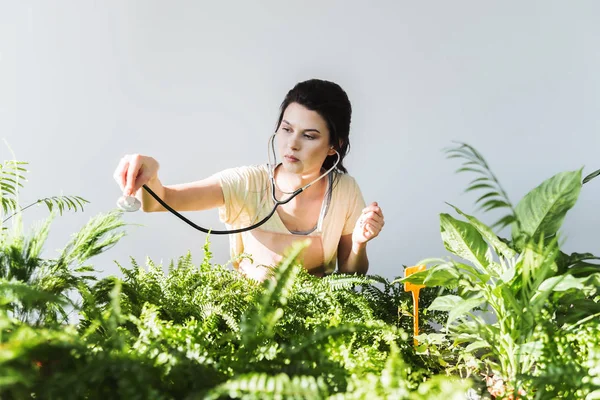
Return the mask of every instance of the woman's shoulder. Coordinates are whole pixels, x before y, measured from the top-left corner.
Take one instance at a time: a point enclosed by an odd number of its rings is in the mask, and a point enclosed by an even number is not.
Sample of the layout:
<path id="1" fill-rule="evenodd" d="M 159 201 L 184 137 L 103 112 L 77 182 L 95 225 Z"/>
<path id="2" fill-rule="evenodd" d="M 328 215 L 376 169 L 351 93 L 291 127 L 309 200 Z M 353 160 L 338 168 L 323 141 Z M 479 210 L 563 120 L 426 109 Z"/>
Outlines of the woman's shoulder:
<path id="1" fill-rule="evenodd" d="M 359 186 L 355 178 L 348 173 L 344 173 L 336 172 L 334 176 L 334 190 L 343 193 L 347 193 L 351 191 L 359 190 Z"/>

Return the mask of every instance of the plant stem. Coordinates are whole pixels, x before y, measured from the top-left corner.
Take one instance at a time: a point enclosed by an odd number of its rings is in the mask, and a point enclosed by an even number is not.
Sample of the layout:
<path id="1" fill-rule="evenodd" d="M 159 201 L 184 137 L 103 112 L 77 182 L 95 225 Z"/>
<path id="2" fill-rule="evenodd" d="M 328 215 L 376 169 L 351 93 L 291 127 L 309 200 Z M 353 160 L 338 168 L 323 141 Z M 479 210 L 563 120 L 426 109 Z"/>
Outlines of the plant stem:
<path id="1" fill-rule="evenodd" d="M 2 225 L 3 224 L 17 214 L 22 212 L 31 207 L 39 203 L 45 199 L 41 199 L 15 212 L 11 215 L 2 221 Z"/>

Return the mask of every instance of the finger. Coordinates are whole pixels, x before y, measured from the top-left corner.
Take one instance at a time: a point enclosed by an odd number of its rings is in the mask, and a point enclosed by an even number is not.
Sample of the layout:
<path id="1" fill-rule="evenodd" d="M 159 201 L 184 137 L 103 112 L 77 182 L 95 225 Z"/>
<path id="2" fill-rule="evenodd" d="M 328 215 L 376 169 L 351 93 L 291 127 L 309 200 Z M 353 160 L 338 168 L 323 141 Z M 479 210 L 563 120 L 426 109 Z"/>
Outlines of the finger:
<path id="1" fill-rule="evenodd" d="M 380 232 L 383 227 L 383 225 L 376 223 L 369 223 L 365 225 L 365 228 L 367 228 L 374 232 Z"/>
<path id="2" fill-rule="evenodd" d="M 375 231 L 368 227 L 365 227 L 363 234 L 365 237 L 370 239 L 376 236 L 376 235 Z"/>
<path id="3" fill-rule="evenodd" d="M 366 225 L 365 228 L 365 236 L 367 236 L 367 235 L 371 238 L 378 236 L 380 230 L 370 225 Z"/>
<path id="4" fill-rule="evenodd" d="M 126 182 L 126 173 L 128 164 L 128 160 L 126 156 L 120 160 L 120 161 L 118 165 L 113 174 L 113 177 L 115 180 L 119 185 L 122 192 L 125 188 Z"/>
<path id="5" fill-rule="evenodd" d="M 141 159 L 138 155 L 134 155 L 130 158 L 129 165 L 127 172 L 125 194 L 131 196 L 136 192 L 137 188 L 135 187 L 136 181 L 137 176 L 141 167 Z"/>
<path id="6" fill-rule="evenodd" d="M 373 211 L 370 211 L 362 216 L 363 219 L 366 220 L 372 219 L 380 221 L 382 221 L 384 220 L 383 216 L 382 216 L 377 213 Z"/>
<path id="7" fill-rule="evenodd" d="M 134 184 L 134 193 L 145 184 L 149 181 L 150 176 L 149 175 L 146 167 L 142 166 L 138 174 Z"/>
<path id="8" fill-rule="evenodd" d="M 363 214 L 370 213 L 368 212 L 373 212 L 383 217 L 383 213 L 380 207 L 379 206 L 375 206 L 372 205 L 365 207 L 362 211 Z"/>
<path id="9" fill-rule="evenodd" d="M 371 218 L 377 218 L 381 220 L 385 219 L 384 218 L 384 216 L 376 211 L 366 211 L 368 212 L 364 212 L 360 217 L 360 219 L 365 220 Z"/>
<path id="10" fill-rule="evenodd" d="M 383 224 L 378 222 L 370 221 L 366 222 L 364 223 L 366 224 L 361 225 L 364 231 L 367 227 L 370 227 L 379 231 L 383 228 Z"/>

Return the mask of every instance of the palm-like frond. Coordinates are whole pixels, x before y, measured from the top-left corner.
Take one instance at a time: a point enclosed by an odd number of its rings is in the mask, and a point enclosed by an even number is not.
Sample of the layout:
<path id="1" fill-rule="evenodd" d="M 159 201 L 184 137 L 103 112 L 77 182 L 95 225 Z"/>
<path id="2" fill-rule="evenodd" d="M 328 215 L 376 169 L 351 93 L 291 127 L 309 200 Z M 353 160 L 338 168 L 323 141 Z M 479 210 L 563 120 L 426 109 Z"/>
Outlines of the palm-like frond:
<path id="1" fill-rule="evenodd" d="M 90 202 L 79 196 L 52 196 L 54 197 L 42 198 L 14 212 L 2 221 L 3 224 L 16 215 L 37 204 L 45 204 L 50 212 L 56 209 L 62 217 L 63 210 L 73 211 L 84 210 L 83 205 Z M 16 201 L 15 206 L 16 208 Z"/>
<path id="2" fill-rule="evenodd" d="M 465 192 L 479 190 L 483 190 L 483 194 L 474 202 L 479 205 L 480 209 L 487 212 L 495 209 L 508 208 L 509 214 L 499 219 L 492 227 L 498 227 L 500 230 L 514 222 L 518 222 L 516 215 L 515 209 L 498 180 L 481 154 L 473 147 L 465 143 L 457 142 L 459 146 L 445 149 L 448 158 L 456 158 L 463 159 L 462 167 L 456 171 L 457 173 L 464 172 L 472 172 L 480 176 L 470 182 L 468 187 Z"/>
<path id="3" fill-rule="evenodd" d="M 51 214 L 56 209 L 61 216 L 64 210 L 74 211 L 83 210 L 85 204 L 90 202 L 79 196 L 55 196 L 42 198 L 24 207 L 20 207 L 18 199 L 19 197 L 19 189 L 26 180 L 24 174 L 29 171 L 24 167 L 29 164 L 22 161 L 10 160 L 0 164 L 0 201 L 3 213 L 8 216 L 2 218 L 2 225 L 16 215 L 35 205 L 41 204 L 45 204 Z"/>

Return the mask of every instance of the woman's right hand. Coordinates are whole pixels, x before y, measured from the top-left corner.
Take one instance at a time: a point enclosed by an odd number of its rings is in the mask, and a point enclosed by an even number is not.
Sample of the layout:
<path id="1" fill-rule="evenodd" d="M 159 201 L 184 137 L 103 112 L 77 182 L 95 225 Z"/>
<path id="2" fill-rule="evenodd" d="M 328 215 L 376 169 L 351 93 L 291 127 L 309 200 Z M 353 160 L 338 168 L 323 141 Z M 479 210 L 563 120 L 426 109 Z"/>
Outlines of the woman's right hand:
<path id="1" fill-rule="evenodd" d="M 113 177 L 119 185 L 122 191 L 124 196 L 134 196 L 141 187 L 152 179 L 157 177 L 159 168 L 159 164 L 154 158 L 137 154 L 130 154 L 123 157 L 115 171 Z"/>

